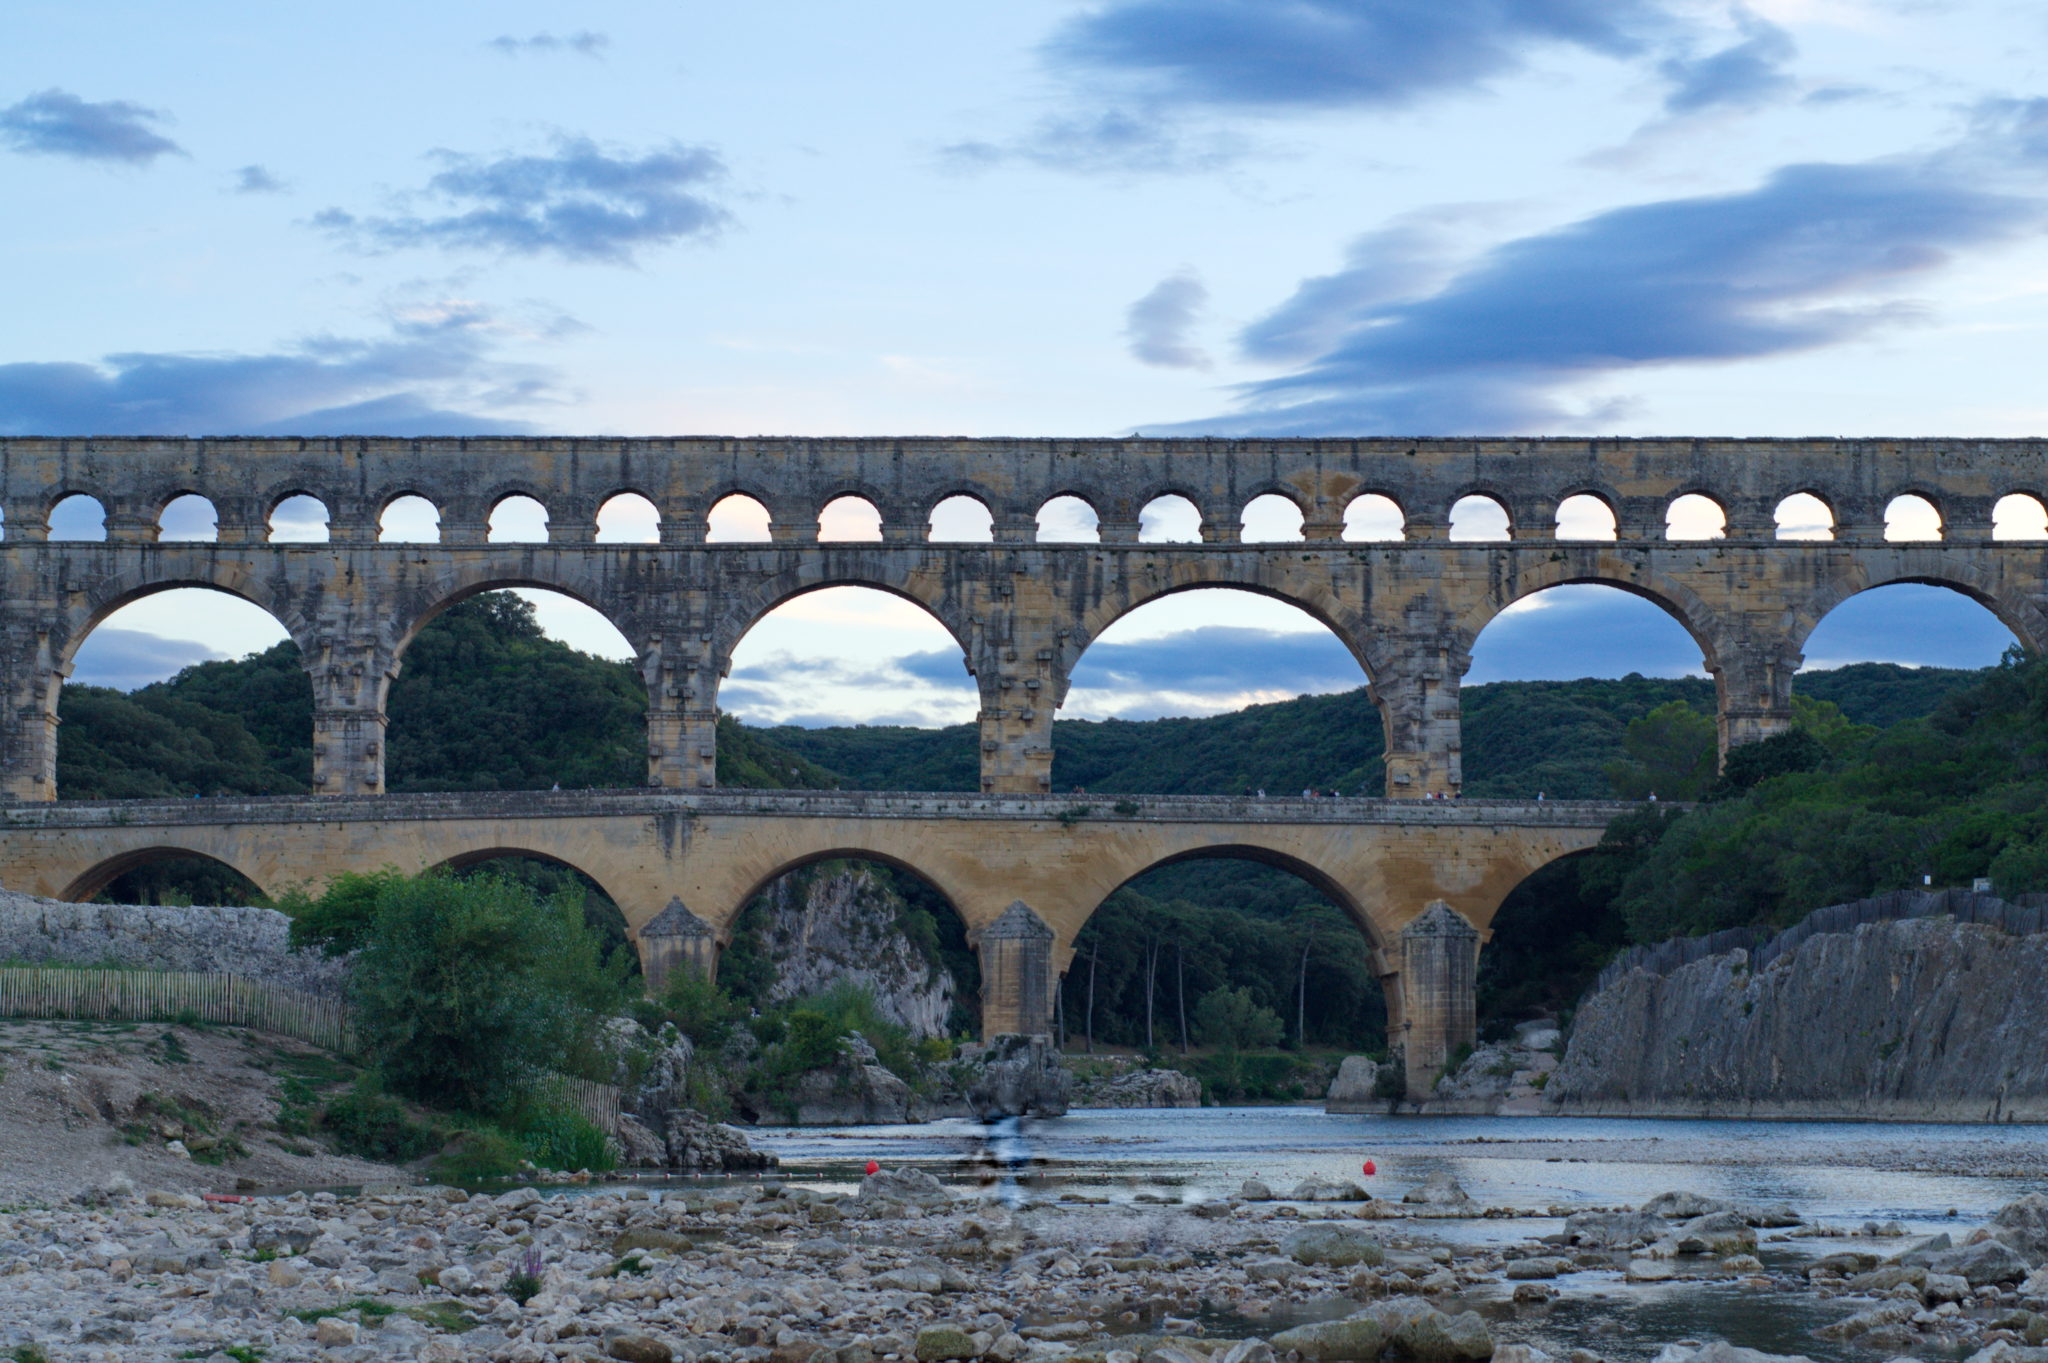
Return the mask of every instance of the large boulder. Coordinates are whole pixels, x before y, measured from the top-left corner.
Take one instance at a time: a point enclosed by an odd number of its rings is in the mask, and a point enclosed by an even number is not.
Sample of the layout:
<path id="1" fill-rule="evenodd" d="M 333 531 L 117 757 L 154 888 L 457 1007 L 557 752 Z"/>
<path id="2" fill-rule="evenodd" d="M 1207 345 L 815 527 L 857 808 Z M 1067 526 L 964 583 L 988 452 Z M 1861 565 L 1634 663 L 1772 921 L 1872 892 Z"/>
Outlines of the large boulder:
<path id="1" fill-rule="evenodd" d="M 975 1116 L 984 1121 L 1015 1116 L 1054 1117 L 1064 1115 L 1069 1109 L 1072 1077 L 1049 1037 L 1002 1034 L 990 1040 L 980 1054 L 980 1072 L 968 1086 L 967 1099 Z"/>
<path id="2" fill-rule="evenodd" d="M 1735 1210 L 1732 1204 L 1691 1192 L 1670 1191 L 1652 1198 L 1637 1209 L 1642 1212 L 1676 1220 L 1687 1220 L 1708 1214 Z"/>
<path id="3" fill-rule="evenodd" d="M 1663 1236 L 1668 1227 L 1663 1218 L 1648 1212 L 1614 1212 L 1589 1211 L 1571 1214 L 1566 1220 L 1565 1233 L 1573 1245 L 1587 1248 L 1622 1249 L 1645 1245 Z"/>
<path id="4" fill-rule="evenodd" d="M 1171 1069 L 1143 1069 L 1116 1075 L 1074 1092 L 1071 1099 L 1076 1106 L 1119 1109 L 1194 1108 L 1201 1106 L 1201 1084 L 1193 1076 Z"/>
<path id="5" fill-rule="evenodd" d="M 698 1172 L 746 1172 L 772 1168 L 779 1163 L 778 1157 L 753 1147 L 741 1131 L 729 1125 L 713 1122 L 701 1112 L 684 1109 L 668 1113 L 664 1138 L 669 1167 Z"/>
<path id="6" fill-rule="evenodd" d="M 2032 1192 L 2005 1206 L 1993 1217 L 1993 1235 L 2037 1266 L 2048 1262 L 2048 1196 Z"/>
<path id="7" fill-rule="evenodd" d="M 2028 1276 L 2031 1265 L 2012 1247 L 1997 1239 L 1988 1239 L 1938 1253 L 1927 1265 L 1931 1273 L 1961 1275 L 1972 1287 L 2019 1282 Z"/>
<path id="8" fill-rule="evenodd" d="M 1379 1321 L 1396 1351 L 1424 1363 L 1456 1363 L 1460 1360 L 1481 1360 L 1491 1358 L 1495 1346 L 1490 1332 L 1478 1314 L 1469 1311 L 1451 1317 L 1425 1302 L 1413 1297 L 1399 1297 L 1375 1304 L 1362 1313 Z"/>
<path id="9" fill-rule="evenodd" d="M 1356 1265 L 1377 1266 L 1385 1261 L 1384 1249 L 1374 1237 L 1361 1228 L 1319 1223 L 1303 1227 L 1287 1235 L 1281 1243 L 1281 1251 L 1298 1263 L 1315 1266 L 1348 1267 Z"/>
<path id="10" fill-rule="evenodd" d="M 1754 1252 L 1757 1246 L 1757 1234 L 1737 1212 L 1720 1211 L 1691 1218 L 1671 1232 L 1669 1237 L 1679 1254 L 1708 1254 L 1723 1257 Z"/>
<path id="11" fill-rule="evenodd" d="M 1349 1056 L 1342 1061 L 1326 1094 L 1326 1111 L 1333 1113 L 1356 1113 L 1386 1110 L 1390 1099 L 1380 1091 L 1382 1073 L 1394 1070 L 1393 1065 L 1383 1066 L 1368 1056 Z"/>
<path id="12" fill-rule="evenodd" d="M 1313 1363 L 1335 1363 L 1340 1360 L 1377 1360 L 1390 1343 L 1386 1328 L 1377 1320 L 1366 1313 L 1337 1320 L 1314 1323 L 1287 1330 L 1273 1336 L 1270 1342 L 1276 1353 L 1294 1352 Z"/>
<path id="13" fill-rule="evenodd" d="M 858 1193 L 859 1200 L 865 1203 L 903 1203 L 925 1207 L 943 1206 L 951 1200 L 950 1195 L 936 1177 L 923 1170 L 907 1167 L 881 1170 L 864 1178 Z"/>
<path id="14" fill-rule="evenodd" d="M 1806 1355 L 1775 1355 L 1756 1350 L 1736 1346 L 1717 1340 L 1701 1346 L 1682 1344 L 1666 1345 L 1654 1358 L 1653 1363 L 1814 1363 Z"/>
<path id="15" fill-rule="evenodd" d="M 1421 1185 L 1410 1190 L 1403 1197 L 1403 1203 L 1444 1207 L 1461 1207 L 1472 1203 L 1470 1196 L 1447 1170 L 1437 1170 Z"/>

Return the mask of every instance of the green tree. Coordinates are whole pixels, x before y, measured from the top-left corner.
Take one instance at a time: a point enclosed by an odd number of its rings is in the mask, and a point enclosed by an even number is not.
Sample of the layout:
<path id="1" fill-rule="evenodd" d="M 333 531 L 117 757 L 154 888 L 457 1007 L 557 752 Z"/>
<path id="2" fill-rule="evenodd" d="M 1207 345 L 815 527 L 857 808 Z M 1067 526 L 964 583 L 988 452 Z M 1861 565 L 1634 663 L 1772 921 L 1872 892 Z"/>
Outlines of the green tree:
<path id="1" fill-rule="evenodd" d="M 1249 989 L 1241 987 L 1236 989 L 1220 988 L 1202 996 L 1195 1007 L 1195 1025 L 1198 1036 L 1207 1044 L 1232 1052 L 1277 1046 L 1283 1033 L 1283 1022 L 1274 1011 L 1258 1003 Z"/>
<path id="2" fill-rule="evenodd" d="M 1607 773 L 1616 793 L 1625 799 L 1643 799 L 1653 794 L 1664 800 L 1697 800 L 1716 776 L 1717 738 L 1715 722 L 1681 699 L 1660 705 L 1628 725 L 1623 742 L 1626 758 L 1608 765 Z"/>
<path id="3" fill-rule="evenodd" d="M 623 961 L 604 959 L 600 941 L 584 926 L 581 904 L 565 898 L 538 901 L 525 887 L 505 879 L 431 874 L 411 878 L 387 877 L 376 885 L 373 917 L 351 969 L 349 988 L 360 1042 L 392 1092 L 426 1103 L 489 1115 L 506 1115 L 535 1100 L 550 1072 L 582 1072 L 601 1078 L 600 1024 L 624 1004 L 627 990 Z"/>

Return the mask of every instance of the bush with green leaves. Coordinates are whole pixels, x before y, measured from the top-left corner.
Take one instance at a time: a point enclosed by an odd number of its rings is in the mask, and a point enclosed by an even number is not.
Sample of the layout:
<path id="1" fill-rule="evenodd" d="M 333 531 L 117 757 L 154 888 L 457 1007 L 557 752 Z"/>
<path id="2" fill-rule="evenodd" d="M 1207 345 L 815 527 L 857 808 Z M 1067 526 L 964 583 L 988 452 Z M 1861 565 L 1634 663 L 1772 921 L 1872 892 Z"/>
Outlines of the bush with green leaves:
<path id="1" fill-rule="evenodd" d="M 348 983 L 358 1039 L 390 1092 L 435 1106 L 495 1117 L 529 1100 L 551 1073 L 609 1079 L 615 1062 L 601 1044 L 601 1024 L 624 1005 L 628 992 L 625 964 L 615 952 L 610 958 L 584 922 L 581 904 L 567 896 L 538 900 L 524 884 L 485 875 L 464 879 L 440 872 L 411 877 L 381 873 L 338 878 L 330 892 L 301 915 L 301 920 L 337 924 L 336 935 L 358 943 Z"/>

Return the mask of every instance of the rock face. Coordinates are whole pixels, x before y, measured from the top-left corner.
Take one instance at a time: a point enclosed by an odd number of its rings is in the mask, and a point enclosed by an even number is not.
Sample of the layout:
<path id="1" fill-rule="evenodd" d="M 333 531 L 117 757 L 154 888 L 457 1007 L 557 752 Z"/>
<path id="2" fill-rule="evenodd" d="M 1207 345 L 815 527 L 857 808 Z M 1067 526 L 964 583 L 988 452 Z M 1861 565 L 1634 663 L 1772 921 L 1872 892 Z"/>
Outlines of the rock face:
<path id="1" fill-rule="evenodd" d="M 1074 1108 L 1193 1108 L 1201 1105 L 1201 1086 L 1198 1080 L 1182 1072 L 1168 1069 L 1142 1069 L 1120 1064 L 1110 1072 L 1101 1076 L 1075 1080 L 1070 1097 Z"/>
<path id="2" fill-rule="evenodd" d="M 1559 1062 L 1560 1033 L 1555 1023 L 1545 1018 L 1520 1024 L 1511 1039 L 1482 1044 L 1452 1073 L 1439 1080 L 1427 1106 L 1432 1112 L 1531 1115 L 1543 1110 L 1543 1092 Z"/>
<path id="3" fill-rule="evenodd" d="M 2048 1006 L 2040 981 L 2048 971 L 2048 934 L 2014 936 L 1993 927 L 1935 917 L 1863 924 L 1851 933 L 1816 934 L 1756 972 L 1743 949 L 1695 961 L 1661 977 L 1638 969 L 1584 999 L 1578 1011 L 1566 1055 L 1543 1093 L 1552 1110 L 1579 1114 L 1850 1116 L 1961 1121 L 2048 1121 Z"/>
<path id="4" fill-rule="evenodd" d="M 1068 1112 L 1072 1077 L 1048 1038 L 1003 1035 L 993 1038 L 980 1053 L 981 1070 L 967 1088 L 967 1099 L 973 1115 L 984 1121 L 1007 1116 L 1055 1117 Z"/>
<path id="5" fill-rule="evenodd" d="M 1326 1113 L 1365 1113 L 1387 1111 L 1391 1101 L 1399 1096 L 1399 1090 L 1389 1093 L 1381 1093 L 1381 1078 L 1383 1071 L 1397 1072 L 1399 1068 L 1391 1064 L 1384 1066 L 1368 1056 L 1350 1056 L 1343 1060 L 1326 1094 Z"/>
<path id="6" fill-rule="evenodd" d="M 860 984 L 872 991 L 880 1014 L 900 1023 L 920 1038 L 945 1035 L 957 992 L 954 978 L 920 949 L 903 930 L 902 919 L 912 909 L 883 877 L 865 863 L 830 862 L 777 879 L 766 893 L 768 915 L 760 943 L 776 974 L 763 1003 L 772 1004 L 816 994 L 840 983 Z"/>
<path id="7" fill-rule="evenodd" d="M 289 917 L 273 910 L 249 907 L 154 907 L 61 902 L 0 890 L 0 960 L 80 964 L 114 962 L 140 968 L 196 972 L 227 972 L 336 998 L 340 996 L 346 965 L 315 952 L 294 952 L 289 945 Z"/>

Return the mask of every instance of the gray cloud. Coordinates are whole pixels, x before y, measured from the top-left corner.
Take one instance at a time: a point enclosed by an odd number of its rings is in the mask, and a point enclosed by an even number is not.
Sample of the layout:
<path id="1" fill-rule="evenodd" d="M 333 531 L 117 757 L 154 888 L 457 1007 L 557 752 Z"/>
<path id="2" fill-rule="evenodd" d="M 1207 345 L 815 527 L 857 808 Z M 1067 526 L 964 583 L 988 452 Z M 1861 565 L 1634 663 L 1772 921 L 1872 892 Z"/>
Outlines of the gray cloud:
<path id="1" fill-rule="evenodd" d="M 611 41 L 607 34 L 586 30 L 582 30 L 559 37 L 551 32 L 540 32 L 525 38 L 502 34 L 485 45 L 507 56 L 535 53 L 571 52 L 590 57 L 601 57 Z"/>
<path id="2" fill-rule="evenodd" d="M 1872 301 L 1871 291 L 1938 268 L 1960 249 L 2006 240 L 2043 222 L 2043 203 L 1996 189 L 1983 164 L 2037 156 L 2048 143 L 2048 103 L 2011 105 L 1987 114 L 1979 138 L 1939 155 L 1851 164 L 1785 166 L 1753 191 L 1629 206 L 1495 246 L 1440 282 L 1368 252 L 1343 272 L 1311 280 L 1242 339 L 1252 357 L 1306 359 L 1297 372 L 1247 386 L 1239 413 L 1178 427 L 1182 432 L 1438 434 L 1535 431 L 1610 419 L 1611 409 L 1571 412 L 1559 394 L 1568 385 L 1652 365 L 1735 361 L 1808 350 L 1853 340 L 1919 315 L 1910 305 Z"/>
<path id="3" fill-rule="evenodd" d="M 0 435 L 156 434 L 165 435 L 298 434 L 444 435 L 529 432 L 531 425 L 497 412 L 552 400 L 552 374 L 536 367 L 505 362 L 493 354 L 498 324 L 488 310 L 456 304 L 399 319 L 379 340 L 318 336 L 266 354 L 118 353 L 96 363 L 28 362 L 0 364 Z"/>
<path id="4" fill-rule="evenodd" d="M 0 141 L 17 152 L 144 165 L 166 154 L 182 154 L 183 148 L 148 125 L 165 121 L 165 114 L 128 101 L 88 102 L 64 90 L 53 88 L 29 96 L 0 110 Z"/>
<path id="5" fill-rule="evenodd" d="M 142 631 L 106 626 L 95 629 L 79 647 L 69 680 L 72 684 L 101 686 L 130 691 L 176 674 L 185 667 L 226 658 L 225 654 L 203 644 L 187 640 L 166 638 Z"/>
<path id="6" fill-rule="evenodd" d="M 238 168 L 233 192 L 245 194 L 260 193 L 283 193 L 287 187 L 264 167 L 255 163 Z"/>
<path id="7" fill-rule="evenodd" d="M 1046 56 L 1055 67 L 1086 70 L 1131 82 L 1144 97 L 1175 103 L 1268 108 L 1402 107 L 1433 95 L 1471 87 L 1521 68 L 1532 48 L 1556 44 L 1618 57 L 1636 56 L 1674 27 L 1662 5 L 1651 0 L 1244 0 L 1115 0 L 1068 21 L 1046 45 Z"/>
<path id="8" fill-rule="evenodd" d="M 1209 294 L 1192 269 L 1185 269 L 1162 280 L 1127 309 L 1125 334 L 1130 353 L 1143 364 L 1173 368 L 1208 368 L 1209 357 L 1188 337 L 1206 304 Z"/>
<path id="9" fill-rule="evenodd" d="M 675 143 L 640 156 L 609 154 L 589 138 L 563 137 L 550 155 L 507 155 L 491 160 L 441 149 L 431 154 L 443 167 L 419 194 L 406 196 L 407 205 L 424 199 L 447 211 L 360 217 L 335 207 L 317 215 L 314 224 L 363 246 L 392 248 L 429 246 L 506 251 L 526 255 L 552 254 L 576 262 L 630 263 L 637 249 L 714 236 L 731 222 L 731 215 L 702 192 L 725 177 L 725 165 L 712 149 Z"/>
<path id="10" fill-rule="evenodd" d="M 1660 71 L 1672 85 L 1664 101 L 1667 112 L 1679 116 L 1717 109 L 1753 107 L 1785 95 L 1795 84 L 1783 67 L 1796 55 L 1796 46 L 1788 34 L 1769 22 L 1743 12 L 1739 17 L 1744 39 L 1724 49 L 1699 58 L 1670 58 L 1660 64 Z"/>

